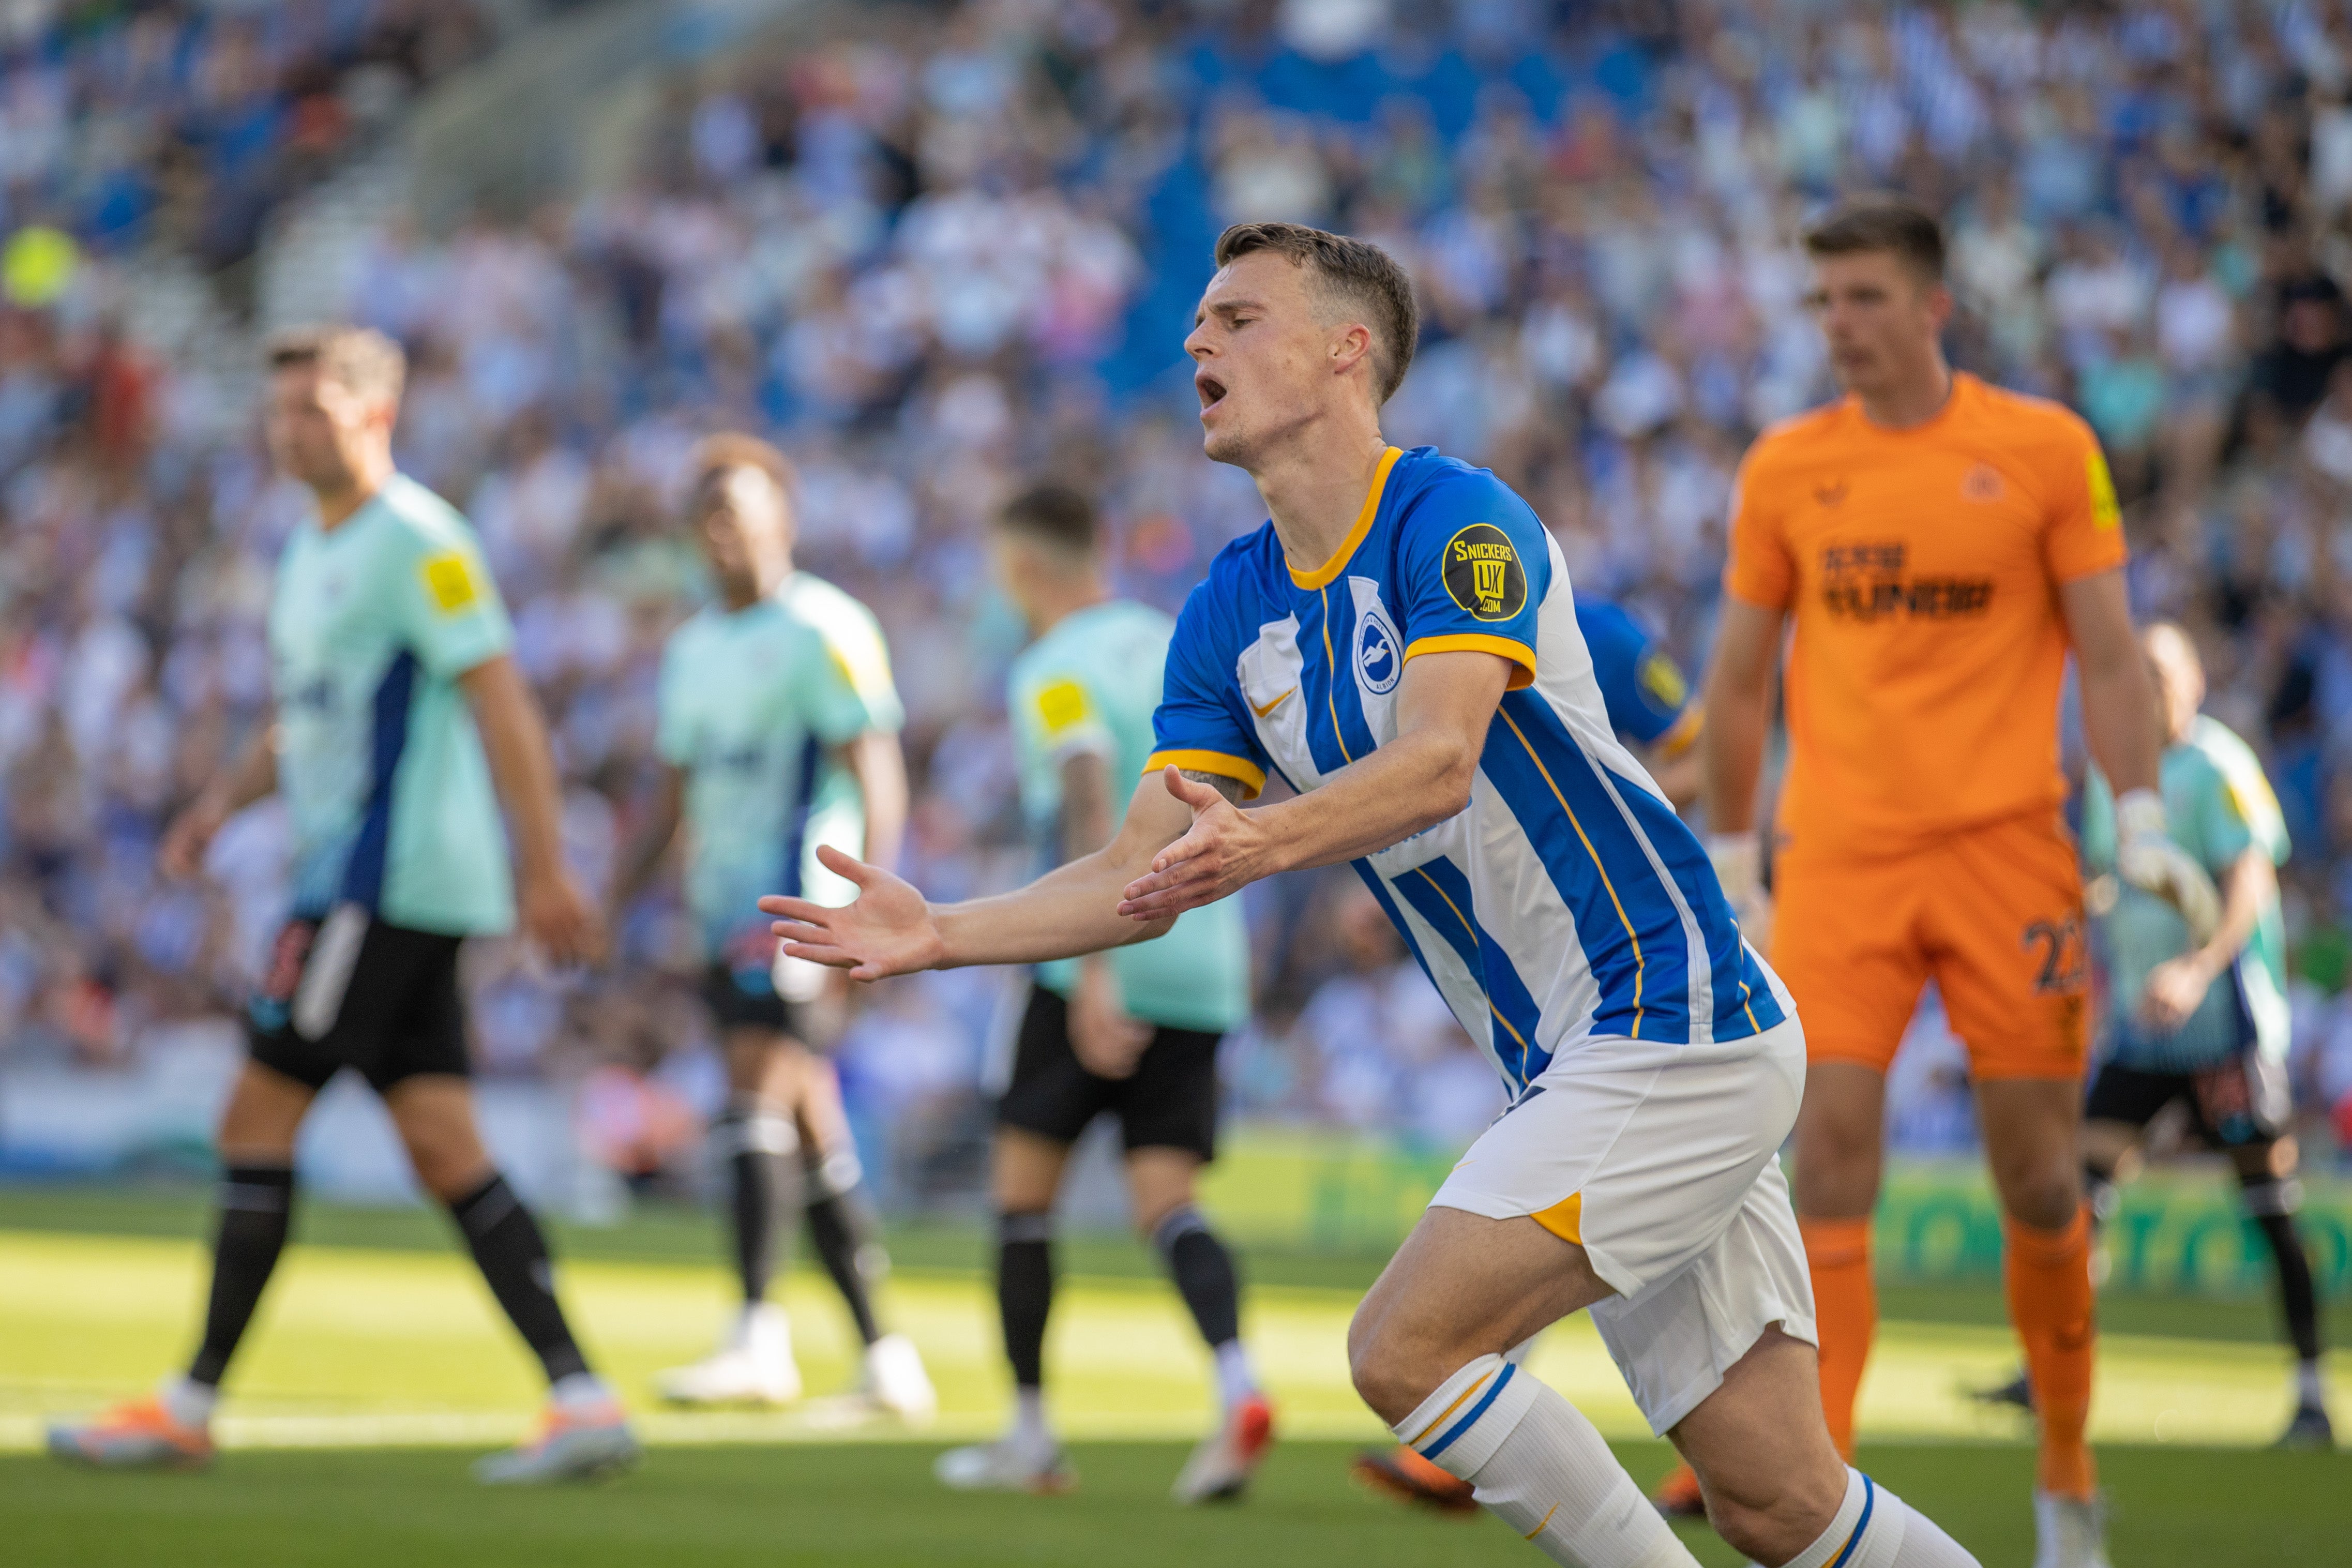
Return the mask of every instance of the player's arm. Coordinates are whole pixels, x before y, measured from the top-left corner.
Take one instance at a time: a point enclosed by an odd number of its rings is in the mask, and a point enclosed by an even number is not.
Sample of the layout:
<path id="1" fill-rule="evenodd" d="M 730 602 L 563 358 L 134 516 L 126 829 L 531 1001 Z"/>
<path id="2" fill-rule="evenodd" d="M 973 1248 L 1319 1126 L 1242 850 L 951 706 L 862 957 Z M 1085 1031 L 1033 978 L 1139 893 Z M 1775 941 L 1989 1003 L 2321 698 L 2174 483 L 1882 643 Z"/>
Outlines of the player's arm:
<path id="1" fill-rule="evenodd" d="M 908 812 L 909 790 L 902 747 L 896 732 L 869 727 L 837 749 L 835 759 L 856 779 L 864 803 L 866 858 L 875 865 L 892 866 L 898 863 Z"/>
<path id="2" fill-rule="evenodd" d="M 1149 870 L 1128 886 L 1118 912 L 1137 920 L 1159 920 L 1216 901 L 1253 881 L 1283 870 L 1334 864 L 1376 852 L 1450 818 L 1467 806 L 1487 731 L 1516 666 L 1499 655 L 1473 648 L 1428 653 L 1408 660 L 1398 689 L 1397 736 L 1368 755 L 1338 770 L 1315 789 L 1273 805 L 1244 811 L 1203 784 L 1169 774 L 1166 788 L 1197 813 L 1189 831 L 1154 856 Z"/>
<path id="3" fill-rule="evenodd" d="M 520 672 L 509 655 L 499 653 L 467 669 L 457 680 L 474 713 L 495 787 L 507 814 L 515 856 L 518 904 L 522 928 L 554 961 L 566 963 L 593 958 L 603 944 L 596 917 L 564 864 L 561 837 L 561 800 L 558 775 L 543 721 Z"/>
<path id="4" fill-rule="evenodd" d="M 636 899 L 671 850 L 682 822 L 686 773 L 680 766 L 664 763 L 646 814 L 621 856 L 610 900 L 610 908 L 614 918 Z"/>
<path id="5" fill-rule="evenodd" d="M 2211 938 L 2221 920 L 2220 900 L 2208 875 L 2168 835 L 2158 784 L 2162 738 L 2158 696 L 2132 626 L 2123 569 L 2116 567 L 2061 583 L 2057 593 L 2077 663 L 2084 730 L 2092 755 L 2116 795 L 2116 870 L 2123 879 L 2175 903 L 2200 945 Z"/>
<path id="6" fill-rule="evenodd" d="M 172 822 L 158 849 L 161 867 L 166 875 L 177 879 L 194 876 L 200 868 L 209 843 L 231 816 L 276 792 L 277 721 L 274 708 L 266 710 L 231 766 L 216 775 Z"/>
<path id="7" fill-rule="evenodd" d="M 1132 1076 L 1154 1030 L 1126 1013 L 1117 977 L 1106 954 L 1097 952 L 1082 956 L 1071 1005 L 1070 1041 L 1083 1066 L 1098 1076 L 1116 1080 Z M 1104 848 L 1114 834 L 1110 771 L 1103 754 L 1081 749 L 1067 755 L 1060 765 L 1062 858 L 1073 861 Z"/>
<path id="8" fill-rule="evenodd" d="M 1764 889 L 1756 804 L 1771 718 L 1775 679 L 1786 619 L 1784 610 L 1725 595 L 1716 646 L 1704 683 L 1698 754 L 1710 857 L 1725 894 L 1752 942 L 1768 941 L 1771 909 Z"/>
<path id="9" fill-rule="evenodd" d="M 2160 963 L 2148 974 L 2140 1003 L 2141 1015 L 2150 1026 L 2164 1032 L 2178 1029 L 2200 1005 L 2211 984 L 2232 965 L 2252 937 L 2264 909 L 2277 895 L 2276 868 L 2266 847 L 2252 844 L 2223 869 L 2217 880 L 2221 900 L 2221 922 L 2211 938 L 2198 948 Z"/>
<path id="10" fill-rule="evenodd" d="M 1718 836 L 1752 833 L 1756 824 L 1756 801 L 1770 721 L 1773 689 L 1785 617 L 1782 610 L 1725 596 L 1715 649 L 1704 681 L 1699 743 L 1703 794 L 1710 832 Z"/>
<path id="11" fill-rule="evenodd" d="M 2123 570 L 2116 568 L 2061 584 L 2058 595 L 2077 662 L 2084 727 L 2091 753 L 2120 801 L 2133 792 L 2158 789 L 2162 741 L 2157 694 L 2132 625 Z"/>
<path id="12" fill-rule="evenodd" d="M 1678 811 L 1702 796 L 1705 781 L 1705 753 L 1700 743 L 1704 731 L 1704 710 L 1694 706 L 1666 736 L 1646 748 L 1643 755 L 1644 766 L 1669 803 Z"/>
<path id="13" fill-rule="evenodd" d="M 1073 957 L 1159 936 L 1172 923 L 1172 917 L 1148 921 L 1122 918 L 1118 908 L 1126 886 L 1149 869 L 1153 857 L 1192 826 L 1195 809 L 1157 773 L 1140 782 L 1118 833 L 1099 850 L 1066 863 L 1017 891 L 935 907 L 904 879 L 824 846 L 816 851 L 822 863 L 860 889 L 851 904 L 832 910 L 803 899 L 772 895 L 759 901 L 789 954 L 849 971 L 853 979 L 870 980 L 923 970 L 981 964 L 1032 963 Z M 1240 782 L 1187 772 L 1184 784 L 1224 805 L 1241 796 Z"/>

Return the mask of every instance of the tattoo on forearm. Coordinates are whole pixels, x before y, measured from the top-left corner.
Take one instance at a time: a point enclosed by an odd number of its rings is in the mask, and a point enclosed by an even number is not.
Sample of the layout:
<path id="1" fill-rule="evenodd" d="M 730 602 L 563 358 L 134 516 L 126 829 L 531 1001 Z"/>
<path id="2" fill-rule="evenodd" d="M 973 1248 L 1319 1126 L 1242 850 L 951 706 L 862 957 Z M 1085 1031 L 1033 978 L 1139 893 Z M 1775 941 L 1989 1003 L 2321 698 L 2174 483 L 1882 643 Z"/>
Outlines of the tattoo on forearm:
<path id="1" fill-rule="evenodd" d="M 1179 771 L 1183 778 L 1198 783 L 1204 784 L 1216 790 L 1230 803 L 1238 806 L 1244 798 L 1244 787 L 1242 781 L 1226 775 L 1215 774 L 1195 770 L 1184 769 Z"/>

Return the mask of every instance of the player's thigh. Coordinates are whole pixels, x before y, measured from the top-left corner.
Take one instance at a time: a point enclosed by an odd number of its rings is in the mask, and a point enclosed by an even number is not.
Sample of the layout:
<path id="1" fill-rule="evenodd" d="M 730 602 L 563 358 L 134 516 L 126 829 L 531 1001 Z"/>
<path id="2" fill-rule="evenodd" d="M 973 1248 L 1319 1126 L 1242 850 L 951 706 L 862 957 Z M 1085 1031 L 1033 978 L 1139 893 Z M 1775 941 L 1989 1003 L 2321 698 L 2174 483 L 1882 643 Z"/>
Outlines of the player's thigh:
<path id="1" fill-rule="evenodd" d="M 2082 1096 L 2078 1079 L 2009 1078 L 1978 1081 L 1975 1088 L 1981 1139 L 1993 1184 L 2005 1212 L 2036 1230 L 2059 1230 L 2071 1224 L 2081 1204 Z"/>
<path id="2" fill-rule="evenodd" d="M 1667 1434 L 1699 1477 L 1712 1516 L 1727 1535 L 1738 1536 L 1745 1518 L 1784 1510 L 1808 1514 L 1834 1514 L 1846 1487 L 1845 1467 L 1828 1434 L 1822 1403 L 1817 1352 L 1812 1344 L 1777 1327 L 1768 1328 L 1722 1375 L 1721 1383 Z"/>
<path id="3" fill-rule="evenodd" d="M 1796 1002 L 1805 1033 L 1809 1061 L 1850 1061 L 1883 1073 L 1891 1062 L 1926 983 L 1928 963 L 1913 918 L 1920 896 L 1911 858 L 1849 862 L 1790 850 L 1775 862 L 1775 908 L 1770 962 Z"/>
<path id="4" fill-rule="evenodd" d="M 1359 1307 L 1349 1333 L 1350 1364 L 1357 1389 L 1378 1414 L 1391 1424 L 1404 1418 L 1454 1371 L 1481 1355 L 1506 1353 L 1551 1323 L 1612 1294 L 1581 1248 L 1529 1218 L 1496 1219 L 1454 1208 L 1433 1206 L 1426 1211 Z"/>
<path id="5" fill-rule="evenodd" d="M 1818 1335 L 1803 1239 L 1778 1161 L 1767 1160 L 1756 1172 L 1727 1220 L 1676 1269 L 1640 1293 L 1615 1295 L 1590 1308 L 1594 1326 L 1654 1433 L 1668 1436 L 1715 1396 L 1731 1369 L 1775 1331 L 1792 1339 L 1817 1344 Z M 1792 1419 L 1810 1408 L 1819 1422 L 1819 1404 L 1791 1407 Z"/>
<path id="6" fill-rule="evenodd" d="M 1203 1161 L 1192 1149 L 1152 1144 L 1128 1150 L 1124 1161 L 1129 1191 L 1131 1214 L 1138 1231 L 1149 1238 L 1168 1216 L 1194 1203 L 1197 1174 Z"/>
<path id="7" fill-rule="evenodd" d="M 2087 1061 L 2088 951 L 2077 856 L 2071 838 L 2054 815 L 2017 819 L 1956 836 L 1934 856 L 1925 925 L 1933 956 L 1932 967 L 1952 1028 L 1966 1047 L 1974 1080 L 2082 1079 Z"/>
<path id="8" fill-rule="evenodd" d="M 820 1152 L 837 1150 L 853 1142 L 853 1136 L 836 1068 L 832 1058 L 824 1052 L 803 1046 L 797 1050 L 793 1066 L 796 1088 L 793 1110 L 806 1147 Z"/>
<path id="9" fill-rule="evenodd" d="M 1885 1077 L 1878 1069 L 1850 1060 L 1834 1059 L 1810 1063 L 1795 1134 L 1794 1163 L 1798 1210 L 1811 1218 L 1832 1220 L 1866 1217 L 1873 1211 L 1880 1187 L 1884 1144 Z"/>
<path id="10" fill-rule="evenodd" d="M 225 1163 L 271 1163 L 291 1160 L 300 1125 L 318 1092 L 317 1088 L 256 1059 L 245 1061 L 225 1104 L 218 1125 L 217 1146 Z"/>
<path id="11" fill-rule="evenodd" d="M 421 1184 L 443 1201 L 455 1201 L 481 1187 L 493 1169 L 477 1125 L 469 1082 L 461 1077 L 438 1072 L 407 1076 L 384 1091 L 384 1101 Z"/>
<path id="12" fill-rule="evenodd" d="M 2091 1119 L 2084 1121 L 2082 1131 L 2083 1159 L 2086 1165 L 2111 1177 L 2123 1174 L 2123 1167 L 2135 1162 L 2143 1134 L 2143 1126 L 2121 1121 Z"/>
<path id="13" fill-rule="evenodd" d="M 1526 1217 L 1584 1250 L 1596 1275 L 1629 1298 L 1662 1279 L 1712 1245 L 1741 1205 L 1759 1170 L 1773 1160 L 1795 1122 L 1806 1072 L 1802 1028 L 1793 1018 L 1756 1035 L 1709 1043 L 1676 1044 L 1604 1037 L 1585 1040 L 1559 1055 L 1520 1098 L 1483 1132 L 1442 1184 L 1431 1205 L 1496 1219 Z"/>
<path id="14" fill-rule="evenodd" d="M 2292 1181 L 2299 1173 L 2299 1145 L 2294 1135 L 2284 1133 L 2230 1147 L 2227 1151 L 2234 1171 L 2242 1184 Z"/>
<path id="15" fill-rule="evenodd" d="M 1037 1213 L 1052 1208 L 1070 1152 L 1070 1144 L 1008 1125 L 997 1128 L 992 1148 L 992 1195 L 1000 1213 Z"/>
<path id="16" fill-rule="evenodd" d="M 763 1025 L 737 1023 L 725 1027 L 721 1037 L 730 1093 L 751 1097 L 778 1107 L 793 1105 L 798 1078 L 789 1054 L 789 1037 Z"/>

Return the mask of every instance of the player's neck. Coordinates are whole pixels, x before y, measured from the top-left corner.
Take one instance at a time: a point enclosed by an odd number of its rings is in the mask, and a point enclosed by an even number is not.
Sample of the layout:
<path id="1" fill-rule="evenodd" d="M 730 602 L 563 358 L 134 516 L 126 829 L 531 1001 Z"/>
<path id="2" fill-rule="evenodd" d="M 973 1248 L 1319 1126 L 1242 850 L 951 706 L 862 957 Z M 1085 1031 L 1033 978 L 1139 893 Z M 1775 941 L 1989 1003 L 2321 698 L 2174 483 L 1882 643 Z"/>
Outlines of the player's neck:
<path id="1" fill-rule="evenodd" d="M 793 569 L 788 559 L 780 565 L 772 563 L 757 570 L 750 577 L 721 582 L 718 587 L 720 602 L 729 615 L 740 613 L 772 598 L 791 574 Z"/>
<path id="2" fill-rule="evenodd" d="M 354 516 L 383 488 L 395 471 L 387 452 L 378 460 L 363 461 L 346 485 L 331 489 L 313 488 L 314 509 L 320 531 L 331 532 Z"/>
<path id="3" fill-rule="evenodd" d="M 1308 574 L 1327 564 L 1344 544 L 1363 507 L 1388 447 L 1375 422 L 1368 427 L 1352 426 L 1321 437 L 1314 426 L 1264 465 L 1251 470 L 1291 568 Z"/>
<path id="4" fill-rule="evenodd" d="M 1071 616 L 1105 602 L 1111 596 L 1099 574 L 1091 571 L 1062 580 L 1035 582 L 1029 589 L 1026 616 L 1033 637 L 1041 637 Z"/>
<path id="5" fill-rule="evenodd" d="M 1874 392 L 1856 392 L 1864 416 L 1872 426 L 1886 431 L 1902 432 L 1925 425 L 1940 414 L 1948 404 L 1956 387 L 1956 377 L 1939 352 L 1918 374 L 1906 377 L 1896 384 Z"/>

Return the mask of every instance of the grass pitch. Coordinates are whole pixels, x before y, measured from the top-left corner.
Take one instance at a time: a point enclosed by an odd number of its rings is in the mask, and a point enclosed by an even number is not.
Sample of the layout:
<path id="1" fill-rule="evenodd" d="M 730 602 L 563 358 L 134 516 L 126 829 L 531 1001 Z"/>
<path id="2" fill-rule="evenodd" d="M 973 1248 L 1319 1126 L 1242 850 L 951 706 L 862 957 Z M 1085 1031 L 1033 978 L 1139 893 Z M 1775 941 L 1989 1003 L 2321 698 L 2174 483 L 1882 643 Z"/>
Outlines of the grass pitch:
<path id="1" fill-rule="evenodd" d="M 928 1474 L 934 1446 L 658 1447 L 636 1474 L 593 1489 L 550 1494 L 487 1492 L 467 1481 L 460 1454 L 441 1450 L 230 1453 L 212 1475 L 101 1475 L 64 1470 L 32 1455 L 0 1458 L 0 1517 L 7 1521 L 6 1561 L 36 1568 L 170 1563 L 179 1568 L 271 1568 L 332 1562 L 353 1568 L 429 1563 L 455 1568 L 637 1568 L 646 1563 L 807 1568 L 1087 1568 L 1214 1563 L 1383 1568 L 1528 1568 L 1541 1560 L 1492 1519 L 1432 1519 L 1354 1492 L 1341 1476 L 1349 1444 L 1285 1443 L 1246 1503 L 1219 1510 L 1179 1510 L 1165 1496 L 1185 1449 L 1165 1442 L 1078 1445 L 1081 1489 L 1066 1498 L 963 1497 L 940 1491 Z M 2343 1562 L 2345 1462 L 2328 1456 L 2124 1448 L 2105 1453 L 2115 1560 L 2140 1568 Z M 1864 1454 L 1874 1474 L 1934 1515 L 1993 1568 L 2031 1561 L 2031 1455 L 2016 1447 L 1895 1445 Z M 1650 1442 L 1619 1448 L 1638 1475 L 1664 1468 L 1665 1446 Z M 1701 1528 L 1684 1534 L 1708 1568 L 1739 1561 Z"/>
<path id="2" fill-rule="evenodd" d="M 1165 1491 L 1210 1406 L 1205 1361 L 1181 1310 L 1141 1249 L 1113 1242 L 1071 1245 L 1047 1355 L 1058 1424 L 1075 1442 L 1084 1486 L 1070 1499 L 959 1498 L 934 1486 L 928 1467 L 940 1447 L 997 1429 L 1005 1396 L 990 1300 L 971 1232 L 902 1233 L 889 1313 L 922 1348 L 941 1392 L 941 1418 L 921 1433 L 857 1419 L 837 1394 L 852 1377 L 854 1339 L 821 1277 L 799 1268 L 786 1291 L 812 1400 L 782 1415 L 679 1414 L 650 1407 L 651 1374 L 703 1352 L 730 1304 L 709 1221 L 673 1215 L 562 1238 L 564 1296 L 593 1357 L 641 1409 L 653 1454 L 639 1474 L 583 1493 L 500 1495 L 472 1487 L 464 1462 L 524 1430 L 538 1396 L 534 1371 L 432 1215 L 311 1210 L 232 1375 L 221 1465 L 208 1477 L 71 1473 L 34 1454 L 43 1414 L 87 1407 L 148 1384 L 186 1353 L 204 1289 L 198 1199 L 0 1193 L 0 1560 L 12 1563 L 552 1563 L 1100 1564 L 1224 1562 L 1318 1565 L 1526 1563 L 1535 1560 L 1493 1521 L 1424 1519 L 1355 1493 L 1343 1478 L 1347 1454 L 1383 1435 L 1348 1388 L 1341 1336 L 1373 1259 L 1253 1258 L 1247 1338 L 1282 1411 L 1283 1441 L 1251 1501 L 1237 1510 L 1179 1510 Z M 2284 1365 L 2260 1303 L 2110 1301 L 2094 1426 L 2115 1507 L 2115 1556 L 2128 1568 L 2346 1560 L 2347 1461 L 2252 1451 L 2284 1419 Z M 1962 1390 L 2006 1373 L 2015 1355 L 1995 1290 L 1890 1289 L 1886 1329 L 1864 1398 L 1865 1463 L 1995 1565 L 2029 1560 L 2031 1458 L 2017 1425 L 1969 1405 Z M 1580 1319 L 1549 1335 L 1535 1369 L 1593 1416 L 1644 1480 L 1665 1468 L 1592 1332 Z M 1737 1561 L 1699 1530 L 1689 1539 L 1709 1564 Z"/>

